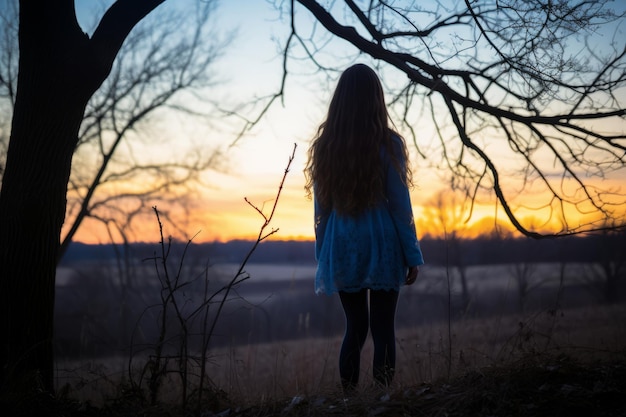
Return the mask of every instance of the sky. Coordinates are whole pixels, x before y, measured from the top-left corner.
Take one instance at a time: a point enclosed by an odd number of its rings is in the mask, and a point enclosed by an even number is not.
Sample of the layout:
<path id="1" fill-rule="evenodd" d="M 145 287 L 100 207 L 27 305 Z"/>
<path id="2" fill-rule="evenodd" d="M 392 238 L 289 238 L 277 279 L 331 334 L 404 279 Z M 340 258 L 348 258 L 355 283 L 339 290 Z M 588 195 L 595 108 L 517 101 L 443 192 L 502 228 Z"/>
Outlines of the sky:
<path id="1" fill-rule="evenodd" d="M 207 241 L 256 238 L 265 220 L 244 200 L 247 199 L 266 214 L 270 211 L 290 155 L 296 145 L 294 157 L 285 181 L 273 220 L 266 230 L 278 229 L 273 239 L 313 239 L 313 202 L 305 196 L 303 170 L 310 141 L 323 119 L 333 86 L 310 74 L 310 63 L 292 61 L 283 105 L 275 103 L 259 124 L 233 145 L 231 136 L 205 130 L 206 146 L 219 146 L 225 156 L 220 170 L 212 170 L 203 175 L 208 187 L 203 195 L 198 198 L 193 215 L 185 225 L 190 236 L 198 233 L 194 240 L 199 242 Z M 279 42 L 284 41 L 288 28 L 286 19 L 280 20 L 279 13 L 271 2 L 258 0 L 222 1 L 217 11 L 217 25 L 223 32 L 236 28 L 237 35 L 228 49 L 217 63 L 216 73 L 221 82 L 216 85 L 214 96 L 245 103 L 278 91 L 282 74 L 282 57 Z M 427 162 L 417 156 L 416 150 L 409 144 L 413 172 L 416 186 L 410 191 L 419 235 L 430 232 L 428 222 L 420 221 L 425 215 L 424 203 L 432 200 L 437 193 L 449 186 L 442 179 L 443 173 L 432 169 Z M 84 223 L 74 240 L 90 243 L 105 243 L 109 237 L 92 224 Z M 497 210 L 491 203 L 486 205 L 476 204 L 470 222 L 462 227 L 469 229 L 474 222 L 484 229 L 483 217 L 495 216 Z M 157 237 L 154 225 L 150 224 L 137 234 L 137 240 L 152 240 Z M 78 1 L 79 14 L 88 15 L 86 3 Z M 504 216 L 500 211 L 498 217 L 503 220 Z M 337 49 L 345 46 L 337 42 Z M 161 147 L 173 146 L 165 142 Z"/>

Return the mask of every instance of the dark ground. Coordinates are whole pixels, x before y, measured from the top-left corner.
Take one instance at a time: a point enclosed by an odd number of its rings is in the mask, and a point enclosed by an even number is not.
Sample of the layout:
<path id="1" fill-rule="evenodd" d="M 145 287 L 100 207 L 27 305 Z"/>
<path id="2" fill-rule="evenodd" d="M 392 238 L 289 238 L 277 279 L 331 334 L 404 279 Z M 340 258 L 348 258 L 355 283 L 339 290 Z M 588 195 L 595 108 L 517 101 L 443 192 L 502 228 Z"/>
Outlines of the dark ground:
<path id="1" fill-rule="evenodd" d="M 73 417 L 136 416 L 154 417 L 177 416 L 263 417 L 270 416 L 357 416 L 492 417 L 574 417 L 578 416 L 611 417 L 626 416 L 626 352 L 615 352 L 603 358 L 583 362 L 568 356 L 529 356 L 511 364 L 472 371 L 451 380 L 404 388 L 387 394 L 381 391 L 363 391 L 350 398 L 339 398 L 336 394 L 289 398 L 243 407 L 233 403 L 224 396 L 215 396 L 212 404 L 203 404 L 200 411 L 165 405 L 147 406 L 136 393 L 123 392 L 100 408 L 43 395 L 24 396 L 18 403 L 0 405 L 4 416 L 58 416 Z"/>
<path id="2" fill-rule="evenodd" d="M 228 416 L 261 416 L 276 415 L 313 416 L 335 415 L 350 416 L 427 416 L 432 417 L 501 416 L 532 417 L 539 416 L 562 417 L 587 416 L 626 416 L 626 362 L 623 357 L 619 360 L 582 364 L 567 357 L 539 360 L 528 359 L 504 368 L 494 368 L 471 372 L 448 382 L 413 387 L 394 392 L 389 396 L 367 392 L 353 399 L 330 400 L 322 397 L 298 400 L 250 408 Z"/>

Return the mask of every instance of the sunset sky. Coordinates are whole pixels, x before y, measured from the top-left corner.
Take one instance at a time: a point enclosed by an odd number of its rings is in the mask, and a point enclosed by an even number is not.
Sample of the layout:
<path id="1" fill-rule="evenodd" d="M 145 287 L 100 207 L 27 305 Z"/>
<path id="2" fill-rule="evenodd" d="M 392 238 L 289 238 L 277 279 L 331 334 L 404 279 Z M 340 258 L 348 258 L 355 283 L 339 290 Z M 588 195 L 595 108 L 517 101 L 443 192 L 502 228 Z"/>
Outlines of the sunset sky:
<path id="1" fill-rule="evenodd" d="M 207 146 L 219 146 L 225 154 L 221 170 L 207 172 L 203 179 L 210 185 L 205 193 L 197 202 L 197 209 L 187 225 L 189 236 L 199 233 L 194 241 L 205 241 L 255 238 L 264 219 L 245 202 L 244 197 L 269 213 L 286 165 L 295 143 L 297 148 L 271 227 L 279 229 L 273 239 L 313 239 L 313 203 L 305 197 L 303 171 L 309 142 L 323 118 L 332 90 L 333 83 L 328 87 L 318 75 L 314 75 L 311 63 L 292 61 L 283 106 L 278 102 L 254 129 L 231 146 L 232 136 L 208 130 L 204 133 Z M 233 43 L 220 59 L 217 68 L 218 77 L 225 81 L 215 86 L 215 97 L 223 97 L 244 103 L 278 91 L 282 74 L 282 58 L 277 39 L 283 43 L 288 29 L 288 20 L 279 20 L 279 14 L 270 2 L 255 0 L 222 1 L 218 11 L 218 26 L 224 30 L 238 29 L 238 34 Z M 414 148 L 409 142 L 415 185 L 411 195 L 419 234 L 436 233 L 429 225 L 427 210 L 423 206 L 434 199 L 436 194 L 448 186 L 442 181 L 443 172 L 429 168 L 427 162 L 418 157 Z M 472 219 L 462 227 L 470 230 L 474 223 L 480 230 L 493 225 L 493 220 L 483 220 L 497 215 L 491 201 L 487 204 L 474 207 Z M 87 222 L 80 229 L 75 240 L 90 243 L 103 243 L 109 241 L 103 230 Z M 155 240 L 157 236 L 154 225 L 150 224 L 137 236 L 137 240 Z M 424 147 L 435 136 L 429 125 L 415 127 L 423 134 Z M 614 181 L 618 187 L 626 178 L 623 172 L 606 181 Z M 174 145 L 165 141 L 163 148 L 183 145 L 185 138 L 179 137 Z M 497 212 L 498 219 L 508 224 L 503 213 Z M 390 77 L 403 77 L 402 74 L 390 72 Z M 337 41 L 337 48 L 345 48 L 345 44 Z M 370 63 L 364 56 L 360 62 Z M 533 196 L 529 194 L 527 199 L 532 202 Z M 527 216 L 532 216 L 534 212 L 528 211 Z"/>

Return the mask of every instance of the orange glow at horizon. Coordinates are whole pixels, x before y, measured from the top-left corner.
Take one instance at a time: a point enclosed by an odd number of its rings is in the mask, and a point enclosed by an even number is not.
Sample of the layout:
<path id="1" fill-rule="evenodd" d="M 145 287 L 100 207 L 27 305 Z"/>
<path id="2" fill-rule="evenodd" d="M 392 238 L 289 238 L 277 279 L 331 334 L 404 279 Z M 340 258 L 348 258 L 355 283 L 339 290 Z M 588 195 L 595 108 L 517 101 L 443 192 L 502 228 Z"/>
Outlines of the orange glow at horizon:
<path id="1" fill-rule="evenodd" d="M 280 169 L 276 169 L 276 173 L 262 173 L 254 175 L 241 175 L 208 192 L 187 217 L 174 226 L 164 221 L 164 234 L 167 239 L 170 235 L 179 240 L 187 240 L 193 237 L 195 243 L 236 240 L 255 240 L 258 236 L 265 219 L 256 209 L 260 210 L 266 217 L 270 215 L 281 177 Z M 505 236 L 522 236 L 515 229 L 501 208 L 496 209 L 493 204 L 475 204 L 470 220 L 460 203 L 452 207 L 442 208 L 449 213 L 453 211 L 460 213 L 454 221 L 448 220 L 444 227 L 441 208 L 433 207 L 433 196 L 443 189 L 429 189 L 418 187 L 412 191 L 413 209 L 418 237 L 441 237 L 454 231 L 457 237 L 472 238 L 499 233 Z M 303 176 L 300 169 L 294 167 L 287 177 L 271 223 L 263 231 L 263 235 L 277 229 L 269 239 L 276 240 L 314 240 L 313 223 L 313 202 L 305 196 Z M 524 226 L 530 230 L 547 233 L 557 233 L 563 231 L 557 215 L 545 221 L 546 208 L 543 213 L 532 209 L 517 209 L 516 214 Z M 110 236 L 102 224 L 86 220 L 75 237 L 75 241 L 91 244 L 110 243 Z M 156 220 L 152 212 L 146 215 L 144 220 L 135 225 L 131 232 L 132 242 L 158 242 L 160 238 Z M 571 228 L 599 220 L 591 215 L 576 213 L 572 207 L 567 209 Z M 114 241 L 120 242 L 119 236 L 112 233 Z M 534 198 L 528 195 L 528 202 Z M 619 206 L 623 213 L 625 207 Z M 447 197 L 452 193 L 444 192 Z"/>

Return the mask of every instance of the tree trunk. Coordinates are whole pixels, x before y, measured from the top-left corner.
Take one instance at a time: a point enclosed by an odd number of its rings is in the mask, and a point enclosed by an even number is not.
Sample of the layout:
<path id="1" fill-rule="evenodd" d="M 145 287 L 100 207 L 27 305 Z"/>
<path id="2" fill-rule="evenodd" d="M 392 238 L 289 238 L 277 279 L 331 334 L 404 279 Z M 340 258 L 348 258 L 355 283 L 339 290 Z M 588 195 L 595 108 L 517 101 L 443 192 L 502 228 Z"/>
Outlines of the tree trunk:
<path id="1" fill-rule="evenodd" d="M 2 382 L 14 381 L 15 376 L 32 382 L 34 377 L 47 389 L 52 389 L 52 340 L 55 275 L 60 232 L 64 220 L 66 191 L 76 136 L 75 132 L 81 118 L 80 103 L 69 106 L 66 102 L 63 108 L 72 112 L 60 115 L 47 105 L 24 109 L 16 105 L 11 141 L 0 199 L 0 261 L 1 266 L 0 290 L 2 349 Z M 32 102 L 31 97 L 41 95 L 37 91 L 21 89 L 21 100 Z"/>
<path id="2" fill-rule="evenodd" d="M 77 67 L 72 58 L 46 42 L 48 50 L 39 47 L 36 54 L 26 52 L 20 58 L 20 69 L 10 142 L 0 198 L 0 294 L 1 374 L 2 388 L 10 388 L 35 383 L 46 390 L 52 390 L 54 288 L 59 239 L 66 208 L 66 195 L 72 156 L 77 140 L 77 135 L 89 94 L 84 82 L 86 77 L 74 77 L 76 72 L 67 70 L 73 66 Z"/>
<path id="3" fill-rule="evenodd" d="M 114 59 L 123 41 L 136 23 L 164 0 L 127 1 L 114 3 L 104 16 L 91 40 L 81 29 L 76 19 L 73 0 L 35 2 L 23 0 L 20 4 L 18 85 L 12 123 L 11 134 L 0 198 L 0 390 L 20 393 L 37 388 L 53 393 L 53 324 L 56 263 L 60 246 L 60 234 L 66 210 L 66 195 L 73 153 L 77 142 L 78 132 L 87 102 L 108 75 Z"/>

